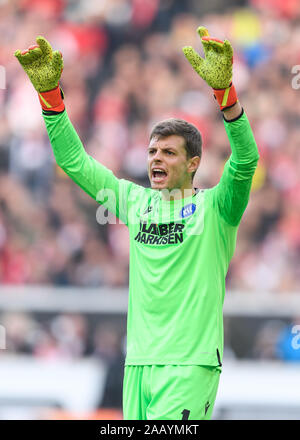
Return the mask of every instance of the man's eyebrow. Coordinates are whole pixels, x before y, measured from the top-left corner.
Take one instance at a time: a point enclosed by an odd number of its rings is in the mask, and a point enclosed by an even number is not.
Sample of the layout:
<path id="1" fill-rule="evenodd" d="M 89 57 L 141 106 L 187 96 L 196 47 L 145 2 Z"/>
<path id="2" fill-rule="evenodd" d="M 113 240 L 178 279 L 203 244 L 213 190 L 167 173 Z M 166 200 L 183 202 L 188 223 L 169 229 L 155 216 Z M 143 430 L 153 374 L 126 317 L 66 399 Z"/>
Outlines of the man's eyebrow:
<path id="1" fill-rule="evenodd" d="M 166 150 L 167 150 L 171 149 L 176 150 L 176 147 L 172 146 L 163 146 L 165 147 L 161 147 L 161 149 Z M 150 150 L 148 149 L 158 148 L 154 145 L 151 145 L 146 149 Z"/>

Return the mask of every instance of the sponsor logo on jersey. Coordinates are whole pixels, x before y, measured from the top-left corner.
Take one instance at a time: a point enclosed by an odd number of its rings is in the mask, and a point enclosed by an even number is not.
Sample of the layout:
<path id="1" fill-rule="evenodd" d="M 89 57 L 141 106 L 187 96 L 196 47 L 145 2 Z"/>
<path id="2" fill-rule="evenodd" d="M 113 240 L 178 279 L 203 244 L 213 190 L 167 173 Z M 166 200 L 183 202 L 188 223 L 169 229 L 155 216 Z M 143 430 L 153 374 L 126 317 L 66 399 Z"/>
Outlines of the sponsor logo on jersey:
<path id="1" fill-rule="evenodd" d="M 155 245 L 174 244 L 183 243 L 183 231 L 186 225 L 182 223 L 175 223 L 175 222 L 163 224 L 158 224 L 152 223 L 148 224 L 141 221 L 139 231 L 135 238 L 136 241 L 142 243 Z"/>
<path id="2" fill-rule="evenodd" d="M 180 211 L 180 216 L 183 218 L 185 218 L 193 214 L 195 214 L 194 213 L 196 209 L 196 205 L 193 203 L 191 203 L 183 207 Z"/>
<path id="3" fill-rule="evenodd" d="M 143 215 L 145 215 L 149 213 L 153 210 L 153 207 L 150 205 L 149 205 L 144 212 Z"/>

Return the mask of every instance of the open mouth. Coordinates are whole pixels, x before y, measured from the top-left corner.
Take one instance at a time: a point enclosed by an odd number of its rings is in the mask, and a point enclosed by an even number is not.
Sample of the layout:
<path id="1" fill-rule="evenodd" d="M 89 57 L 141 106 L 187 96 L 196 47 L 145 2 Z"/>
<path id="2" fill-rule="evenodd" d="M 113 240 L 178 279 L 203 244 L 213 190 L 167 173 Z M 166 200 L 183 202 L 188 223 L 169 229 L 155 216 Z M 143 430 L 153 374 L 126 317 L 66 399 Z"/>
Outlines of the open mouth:
<path id="1" fill-rule="evenodd" d="M 152 181 L 155 183 L 159 183 L 163 182 L 166 178 L 167 177 L 167 173 L 163 170 L 154 168 L 152 171 Z"/>

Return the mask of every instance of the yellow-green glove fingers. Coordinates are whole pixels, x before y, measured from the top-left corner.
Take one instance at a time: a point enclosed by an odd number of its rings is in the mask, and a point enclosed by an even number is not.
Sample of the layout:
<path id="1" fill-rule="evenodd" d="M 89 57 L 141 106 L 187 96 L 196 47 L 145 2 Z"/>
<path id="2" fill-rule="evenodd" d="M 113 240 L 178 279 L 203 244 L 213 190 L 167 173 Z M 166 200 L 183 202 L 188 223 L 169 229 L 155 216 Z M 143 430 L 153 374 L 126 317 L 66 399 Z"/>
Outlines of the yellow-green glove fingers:
<path id="1" fill-rule="evenodd" d="M 223 48 L 224 52 L 228 58 L 232 59 L 233 55 L 233 49 L 229 41 L 228 40 L 224 40 Z"/>
<path id="2" fill-rule="evenodd" d="M 196 30 L 199 36 L 203 47 L 205 58 L 203 58 L 191 47 L 187 47 L 183 48 L 184 54 L 194 69 L 199 75 L 214 91 L 214 95 L 218 102 L 221 110 L 223 110 L 234 105 L 237 101 L 237 97 L 235 89 L 232 83 L 232 73 L 233 51 L 232 47 L 228 40 L 221 41 L 220 39 L 210 37 L 208 30 L 205 27 L 201 26 Z"/>
<path id="3" fill-rule="evenodd" d="M 233 54 L 233 50 L 231 45 L 229 41 L 228 40 L 224 40 L 224 42 L 221 42 L 213 40 L 204 40 L 202 39 L 203 48 L 206 56 L 210 51 L 211 50 L 219 54 L 223 54 L 230 60 L 232 60 Z"/>
<path id="4" fill-rule="evenodd" d="M 45 57 L 52 58 L 52 48 L 48 41 L 43 37 L 42 36 L 38 36 L 36 39 L 36 41 L 39 46 L 42 53 Z"/>
<path id="5" fill-rule="evenodd" d="M 201 26 L 200 25 L 197 29 L 197 33 L 199 34 L 200 38 L 204 37 L 205 36 L 209 36 L 209 32 L 208 31 L 205 27 Z"/>
<path id="6" fill-rule="evenodd" d="M 27 65 L 31 63 L 37 59 L 42 55 L 41 49 L 37 47 L 38 48 L 31 49 L 23 53 L 19 50 L 16 51 L 15 54 L 21 65 Z"/>
<path id="7" fill-rule="evenodd" d="M 217 42 L 218 41 L 209 40 L 209 41 L 201 39 L 204 50 L 205 55 L 206 55 L 210 52 L 208 51 L 213 51 L 217 53 L 223 53 L 224 49 L 223 47 L 223 43 Z"/>
<path id="8" fill-rule="evenodd" d="M 16 50 L 14 54 L 14 55 L 18 60 L 22 65 L 22 55 L 20 50 Z"/>
<path id="9" fill-rule="evenodd" d="M 199 75 L 201 71 L 201 67 L 204 61 L 204 59 L 190 46 L 185 46 L 187 47 L 183 47 L 183 52 L 185 56 L 194 69 Z"/>
<path id="10" fill-rule="evenodd" d="M 63 69 L 63 59 L 61 53 L 58 51 L 54 51 L 53 53 L 53 57 L 52 62 L 53 66 L 57 72 L 61 72 Z"/>

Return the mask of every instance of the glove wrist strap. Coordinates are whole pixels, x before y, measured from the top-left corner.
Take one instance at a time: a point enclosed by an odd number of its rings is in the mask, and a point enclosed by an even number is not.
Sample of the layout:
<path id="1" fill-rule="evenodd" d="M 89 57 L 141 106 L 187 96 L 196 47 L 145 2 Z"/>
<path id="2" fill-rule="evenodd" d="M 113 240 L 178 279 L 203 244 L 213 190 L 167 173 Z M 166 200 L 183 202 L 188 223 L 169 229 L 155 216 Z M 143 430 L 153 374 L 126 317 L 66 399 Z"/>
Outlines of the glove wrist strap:
<path id="1" fill-rule="evenodd" d="M 231 81 L 231 83 L 227 88 L 223 89 L 213 89 L 215 99 L 216 99 L 219 104 L 221 110 L 223 110 L 233 106 L 238 100 L 235 88 Z"/>
<path id="2" fill-rule="evenodd" d="M 49 91 L 43 92 L 38 92 L 38 95 L 39 99 L 42 109 L 47 111 L 62 112 L 65 108 L 65 106 L 63 100 L 64 96 L 62 90 L 59 85 L 55 88 Z"/>

